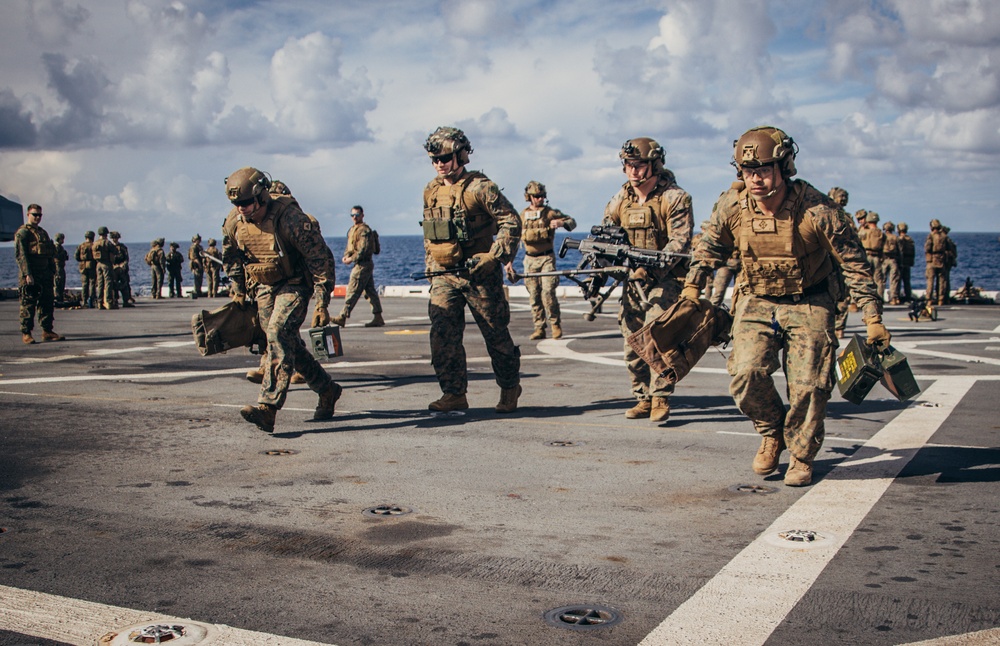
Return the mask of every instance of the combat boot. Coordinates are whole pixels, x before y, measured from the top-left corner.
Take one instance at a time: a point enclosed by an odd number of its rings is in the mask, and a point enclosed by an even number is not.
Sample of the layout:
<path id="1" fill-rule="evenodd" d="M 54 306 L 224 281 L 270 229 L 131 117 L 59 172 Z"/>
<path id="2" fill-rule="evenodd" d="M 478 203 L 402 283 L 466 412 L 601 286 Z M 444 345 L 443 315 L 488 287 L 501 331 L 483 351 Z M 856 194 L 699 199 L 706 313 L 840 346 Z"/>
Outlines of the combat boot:
<path id="1" fill-rule="evenodd" d="M 664 422 L 668 420 L 670 412 L 669 402 L 667 397 L 653 397 L 649 417 L 651 422 Z"/>
<path id="2" fill-rule="evenodd" d="M 768 475 L 775 471 L 778 465 L 781 452 L 786 448 L 785 446 L 783 433 L 780 432 L 772 436 L 763 436 L 761 442 L 760 446 L 752 464 L 752 468 L 754 472 L 760 475 Z"/>
<path id="3" fill-rule="evenodd" d="M 652 406 L 651 400 L 639 400 L 635 406 L 626 411 L 625 417 L 629 419 L 637 419 L 650 417 Z"/>
<path id="4" fill-rule="evenodd" d="M 536 327 L 528 339 L 533 340 L 538 340 L 546 338 L 545 329 L 544 327 Z"/>
<path id="5" fill-rule="evenodd" d="M 258 367 L 247 372 L 246 377 L 247 380 L 253 383 L 262 384 L 264 376 L 264 371 Z"/>
<path id="6" fill-rule="evenodd" d="M 59 341 L 64 340 L 64 337 L 58 334 L 53 331 L 49 330 L 50 331 L 44 331 L 42 337 L 43 341 Z"/>
<path id="7" fill-rule="evenodd" d="M 266 404 L 244 406 L 240 411 L 243 418 L 247 421 L 255 425 L 264 432 L 272 433 L 274 430 L 277 408 L 274 406 Z"/>
<path id="8" fill-rule="evenodd" d="M 330 318 L 330 323 L 336 325 L 340 327 L 345 327 L 346 323 L 347 316 L 343 314 Z"/>
<path id="9" fill-rule="evenodd" d="M 432 402 L 428 406 L 429 410 L 441 412 L 448 412 L 456 410 L 464 410 L 469 408 L 466 395 L 465 393 L 459 394 L 444 393 L 442 397 Z"/>
<path id="10" fill-rule="evenodd" d="M 787 486 L 802 486 L 809 485 L 812 480 L 812 473 L 813 469 L 811 461 L 807 462 L 798 459 L 792 455 L 784 477 L 784 484 Z"/>
<path id="11" fill-rule="evenodd" d="M 512 388 L 505 388 L 501 389 L 501 394 L 500 399 L 494 410 L 499 413 L 510 413 L 516 411 L 518 399 L 522 391 L 522 387 L 518 385 Z"/>
<path id="12" fill-rule="evenodd" d="M 325 389 L 319 393 L 319 400 L 315 410 L 313 419 L 318 421 L 331 419 L 335 411 L 335 405 L 342 393 L 343 389 L 339 384 L 333 382 Z"/>
<path id="13" fill-rule="evenodd" d="M 31 333 L 22 333 L 22 339 L 24 344 L 35 344 L 36 342 Z"/>
<path id="14" fill-rule="evenodd" d="M 552 326 L 552 339 L 560 339 L 563 335 L 563 333 L 560 324 L 555 324 L 555 322 Z"/>
<path id="15" fill-rule="evenodd" d="M 385 322 L 383 318 L 381 313 L 375 313 L 372 320 L 369 322 L 364 324 L 364 327 L 372 328 L 377 327 L 381 327 L 385 326 Z"/>

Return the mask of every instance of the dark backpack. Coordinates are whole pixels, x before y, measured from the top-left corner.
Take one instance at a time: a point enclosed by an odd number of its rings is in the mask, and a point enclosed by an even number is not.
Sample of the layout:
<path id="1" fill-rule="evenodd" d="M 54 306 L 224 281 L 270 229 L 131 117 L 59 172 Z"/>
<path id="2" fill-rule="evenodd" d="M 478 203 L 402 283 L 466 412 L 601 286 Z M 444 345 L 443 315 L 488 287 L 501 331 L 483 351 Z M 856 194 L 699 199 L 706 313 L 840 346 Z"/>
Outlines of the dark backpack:
<path id="1" fill-rule="evenodd" d="M 373 255 L 379 255 L 381 250 L 380 243 L 379 235 L 376 230 L 372 229 L 371 232 Z"/>

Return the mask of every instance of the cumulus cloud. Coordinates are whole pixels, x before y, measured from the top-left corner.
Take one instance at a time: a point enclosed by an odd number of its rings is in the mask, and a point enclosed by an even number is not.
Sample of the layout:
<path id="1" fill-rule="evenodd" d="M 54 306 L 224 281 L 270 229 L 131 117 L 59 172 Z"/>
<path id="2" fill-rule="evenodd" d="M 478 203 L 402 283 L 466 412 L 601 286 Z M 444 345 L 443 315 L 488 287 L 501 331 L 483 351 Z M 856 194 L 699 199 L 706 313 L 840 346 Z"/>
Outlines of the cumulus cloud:
<path id="1" fill-rule="evenodd" d="M 511 121 L 507 112 L 501 108 L 493 108 L 476 119 L 459 121 L 457 127 L 461 128 L 470 139 L 484 139 L 492 142 L 511 141 L 517 141 L 521 139 L 516 127 Z"/>
<path id="2" fill-rule="evenodd" d="M 78 4 L 70 6 L 63 0 L 25 0 L 28 9 L 27 20 L 28 29 L 33 38 L 45 46 L 62 45 L 81 29 L 85 24 L 90 16 L 90 11 Z"/>
<path id="3" fill-rule="evenodd" d="M 583 153 L 583 149 L 558 131 L 553 129 L 546 132 L 538 139 L 535 145 L 535 149 L 536 155 L 550 161 L 557 162 L 569 161 L 581 157 Z"/>

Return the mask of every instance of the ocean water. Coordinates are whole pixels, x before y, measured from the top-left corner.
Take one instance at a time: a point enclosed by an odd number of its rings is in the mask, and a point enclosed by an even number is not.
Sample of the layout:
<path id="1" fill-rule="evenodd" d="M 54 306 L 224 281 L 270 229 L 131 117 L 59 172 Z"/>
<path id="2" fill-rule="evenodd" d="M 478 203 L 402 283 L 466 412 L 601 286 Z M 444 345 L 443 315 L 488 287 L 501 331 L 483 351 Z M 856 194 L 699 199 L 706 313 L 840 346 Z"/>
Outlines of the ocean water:
<path id="1" fill-rule="evenodd" d="M 1000 233 L 983 233 L 951 232 L 951 236 L 958 248 L 958 265 L 952 272 L 952 289 L 959 289 L 968 276 L 975 286 L 987 291 L 1000 291 Z M 422 237 L 418 235 L 403 236 L 381 236 L 381 254 L 375 257 L 375 280 L 378 285 L 413 285 L 410 274 L 424 270 Z M 150 272 L 143 260 L 150 243 L 126 242 L 131 256 L 130 271 L 132 288 L 140 295 L 148 294 L 151 284 Z M 12 245 L 6 244 L 0 247 L 0 287 L 17 287 L 18 274 Z M 911 234 L 917 244 L 916 264 L 911 271 L 913 289 L 924 289 L 926 281 L 924 275 L 923 243 L 927 236 L 927 232 L 919 232 Z M 346 284 L 351 269 L 339 262 L 346 244 L 346 237 L 327 237 L 327 241 L 337 260 L 337 283 Z M 67 265 L 67 287 L 79 288 L 81 284 L 76 262 L 72 260 L 76 245 L 66 245 L 71 260 Z M 570 249 L 564 258 L 557 258 L 557 268 L 562 269 L 573 269 L 580 260 L 580 252 Z M 561 231 L 557 234 L 556 249 L 566 235 L 579 239 L 586 235 L 587 231 L 578 231 L 568 234 Z M 192 285 L 191 277 L 186 264 L 182 274 L 184 285 Z M 523 249 L 515 261 L 515 268 L 522 270 Z M 186 256 L 186 245 L 179 251 Z"/>

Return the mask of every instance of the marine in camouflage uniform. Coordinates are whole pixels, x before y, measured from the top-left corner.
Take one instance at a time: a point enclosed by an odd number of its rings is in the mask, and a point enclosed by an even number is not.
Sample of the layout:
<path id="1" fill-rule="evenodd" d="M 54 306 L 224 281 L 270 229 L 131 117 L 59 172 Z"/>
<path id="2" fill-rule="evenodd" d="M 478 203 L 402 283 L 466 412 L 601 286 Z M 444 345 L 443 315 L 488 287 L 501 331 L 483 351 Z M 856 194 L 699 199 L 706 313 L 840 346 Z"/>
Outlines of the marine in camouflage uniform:
<path id="1" fill-rule="evenodd" d="M 733 378 L 729 389 L 737 406 L 749 417 L 763 438 L 752 467 L 761 476 L 776 470 L 781 451 L 787 447 L 792 456 L 783 481 L 793 487 L 812 482 L 812 462 L 821 447 L 825 432 L 826 407 L 834 384 L 835 351 L 838 344 L 833 332 L 835 306 L 841 295 L 840 276 L 863 313 L 869 345 L 888 346 L 890 336 L 882 323 L 882 306 L 864 250 L 841 206 L 803 180 L 792 180 L 797 146 L 782 130 L 767 126 L 746 131 L 735 143 L 734 160 L 740 180 L 722 194 L 699 243 L 681 297 L 697 299 L 712 269 L 722 263 L 736 247 L 742 251 L 743 270 L 738 283 L 728 370 Z M 784 405 L 771 375 L 783 365 L 789 405 Z"/>
<path id="2" fill-rule="evenodd" d="M 244 418 L 266 432 L 273 432 L 277 411 L 283 406 L 293 372 L 299 372 L 313 391 L 320 395 L 314 414 L 314 420 L 331 419 L 342 390 L 307 349 L 299 331 L 306 318 L 310 298 L 316 296 L 316 308 L 312 322 L 322 327 L 330 322 L 328 307 L 335 278 L 333 257 L 317 226 L 289 196 L 273 197 L 268 192 L 271 182 L 265 174 L 255 168 L 245 167 L 234 172 L 226 181 L 227 195 L 234 207 L 227 216 L 223 225 L 223 262 L 229 279 L 232 299 L 244 305 L 252 288 L 257 305 L 259 321 L 267 337 L 268 368 L 265 372 L 257 405 L 247 405 L 240 410 Z"/>
<path id="3" fill-rule="evenodd" d="M 889 304 L 894 305 L 900 304 L 899 298 L 900 282 L 900 245 L 899 238 L 895 233 L 895 226 L 893 222 L 888 221 L 883 224 L 884 239 L 882 263 L 882 274 L 888 282 L 889 292 Z"/>
<path id="4" fill-rule="evenodd" d="M 178 251 L 180 245 L 176 242 L 171 242 L 169 246 L 170 250 L 165 256 L 165 263 L 168 279 L 168 291 L 169 297 L 174 297 L 179 298 L 183 296 L 182 285 L 182 269 L 184 258 L 182 254 Z"/>
<path id="5" fill-rule="evenodd" d="M 575 219 L 546 204 L 547 192 L 544 185 L 536 181 L 530 181 L 525 188 L 525 200 L 531 205 L 520 213 L 522 229 L 521 242 L 525 249 L 522 272 L 527 273 L 556 271 L 554 248 L 555 231 L 560 227 L 572 232 L 577 226 Z M 561 315 L 556 293 L 559 282 L 559 276 L 525 277 L 524 282 L 530 299 L 534 329 L 529 339 L 545 339 L 547 322 L 551 327 L 553 339 L 562 338 Z M 508 272 L 513 273 L 512 264 L 508 263 Z"/>
<path id="6" fill-rule="evenodd" d="M 115 248 L 116 258 L 113 269 L 114 288 L 116 291 L 116 301 L 120 294 L 122 306 L 127 308 L 134 307 L 134 300 L 131 293 L 130 276 L 130 261 L 128 249 L 126 245 L 120 241 L 120 233 L 117 231 L 110 231 L 110 237 Z"/>
<path id="7" fill-rule="evenodd" d="M 883 298 L 884 292 L 885 277 L 883 269 L 885 234 L 878 225 L 879 219 L 879 213 L 868 210 L 864 225 L 859 228 L 858 235 L 872 269 L 874 282 L 878 289 L 879 298 Z"/>
<path id="8" fill-rule="evenodd" d="M 117 294 L 114 282 L 114 264 L 116 260 L 116 248 L 109 238 L 109 229 L 102 225 L 98 230 L 98 238 L 93 245 L 93 252 L 97 265 L 96 293 L 99 300 L 99 309 L 118 309 Z"/>
<path id="9" fill-rule="evenodd" d="M 846 329 L 851 302 L 849 294 L 845 293 L 836 305 L 835 326 L 835 335 L 839 338 L 844 338 Z M 834 186 L 828 193 L 829 197 L 842 208 L 846 209 L 849 199 L 848 191 L 840 187 Z"/>
<path id="10" fill-rule="evenodd" d="M 65 301 L 65 290 L 66 280 L 65 267 L 69 257 L 64 245 L 65 235 L 62 233 L 57 233 L 55 240 L 55 271 L 53 287 L 53 295 L 56 303 L 61 303 Z"/>
<path id="11" fill-rule="evenodd" d="M 346 246 L 342 261 L 346 265 L 354 265 L 351 271 L 345 297 L 345 302 L 339 316 L 333 318 L 332 322 L 343 327 L 362 294 L 369 301 L 372 309 L 373 319 L 364 325 L 367 327 L 381 327 L 385 325 L 382 315 L 382 307 L 374 279 L 374 266 L 373 257 L 375 250 L 375 234 L 369 225 L 364 222 L 364 210 L 359 204 L 351 208 L 351 216 L 354 223 L 348 231 Z"/>
<path id="12" fill-rule="evenodd" d="M 463 343 L 466 306 L 470 310 L 483 336 L 501 395 L 495 410 L 502 413 L 515 412 L 521 391 L 519 372 L 520 353 L 509 332 L 510 308 L 503 290 L 502 266 L 514 258 L 522 229 L 517 212 L 495 184 L 481 172 L 466 170 L 472 148 L 464 133 L 456 128 L 440 127 L 427 138 L 425 148 L 438 175 L 423 190 L 423 229 L 427 272 L 441 272 L 446 269 L 458 272 L 430 277 L 429 317 L 431 322 L 430 341 L 432 361 L 443 395 L 428 406 L 431 411 L 449 411 L 469 408 L 466 394 L 468 382 L 466 355 Z"/>
<path id="13" fill-rule="evenodd" d="M 901 291 L 899 296 L 899 300 L 912 301 L 911 272 L 915 262 L 915 241 L 908 234 L 908 224 L 904 222 L 899 222 L 898 228 L 900 247 L 900 263 Z"/>
<path id="14" fill-rule="evenodd" d="M 96 308 L 96 262 L 93 255 L 93 244 L 95 236 L 94 231 L 86 231 L 84 242 L 77 246 L 74 256 L 78 263 L 81 282 L 82 306 L 89 308 Z"/>
<path id="15" fill-rule="evenodd" d="M 148 252 L 145 258 L 146 263 L 150 266 L 152 286 L 151 291 L 151 295 L 153 299 L 163 299 L 162 290 L 166 268 L 166 254 L 163 248 L 165 241 L 162 237 L 152 241 Z"/>
<path id="16" fill-rule="evenodd" d="M 926 286 L 925 296 L 930 304 L 944 305 L 949 295 L 947 271 L 950 263 L 950 241 L 940 221 L 935 218 L 930 221 L 930 231 L 924 245 L 926 265 Z"/>
<path id="17" fill-rule="evenodd" d="M 218 289 L 220 284 L 222 255 L 217 246 L 217 242 L 214 238 L 210 238 L 207 242 L 208 246 L 204 252 L 206 269 L 208 297 L 215 298 L 218 294 Z M 211 258 L 219 261 L 215 263 Z"/>
<path id="18" fill-rule="evenodd" d="M 48 234 L 39 224 L 43 216 L 42 209 L 38 204 L 30 204 L 27 209 L 27 222 L 17 229 L 14 236 L 15 256 L 19 274 L 20 326 L 24 344 L 35 344 L 32 334 L 36 313 L 43 332 L 43 341 L 58 341 L 64 338 L 53 331 L 54 318 L 53 314 L 54 302 L 53 281 L 55 270 L 55 246 Z"/>
<path id="19" fill-rule="evenodd" d="M 192 274 L 193 284 L 192 298 L 198 298 L 203 296 L 202 289 L 204 274 L 204 261 L 202 257 L 204 251 L 201 245 L 201 236 L 197 234 L 190 239 L 192 243 L 188 250 L 189 267 Z"/>
<path id="20" fill-rule="evenodd" d="M 604 225 L 619 225 L 627 231 L 630 243 L 633 247 L 687 254 L 689 250 L 694 228 L 691 196 L 678 185 L 672 172 L 664 167 L 664 150 L 654 139 L 642 137 L 626 141 L 619 154 L 628 180 L 606 206 L 603 219 Z M 679 277 L 684 276 L 685 266 L 676 265 L 667 269 L 640 268 L 633 270 L 623 294 L 619 318 L 620 329 L 625 338 L 657 318 L 678 299 L 680 288 Z M 665 422 L 669 417 L 669 396 L 673 391 L 673 384 L 651 372 L 649 366 L 626 341 L 624 345 L 624 357 L 631 380 L 631 390 L 638 403 L 624 414 L 628 419 L 647 418 L 654 422 Z M 645 306 L 640 295 L 644 292 L 650 306 Z"/>

